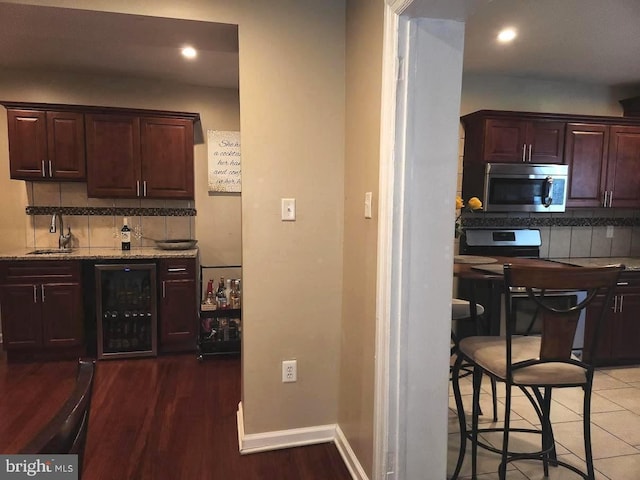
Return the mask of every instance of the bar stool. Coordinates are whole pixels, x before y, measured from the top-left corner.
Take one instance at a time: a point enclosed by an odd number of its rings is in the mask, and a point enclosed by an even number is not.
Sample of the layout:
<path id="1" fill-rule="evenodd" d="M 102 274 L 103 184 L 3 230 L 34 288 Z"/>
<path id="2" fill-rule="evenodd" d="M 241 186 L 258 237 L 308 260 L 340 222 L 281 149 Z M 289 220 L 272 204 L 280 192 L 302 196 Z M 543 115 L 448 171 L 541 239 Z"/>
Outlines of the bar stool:
<path id="1" fill-rule="evenodd" d="M 477 456 L 478 446 L 498 454 L 501 460 L 498 473 L 500 479 L 505 480 L 508 462 L 523 460 L 537 460 L 542 462 L 544 478 L 549 477 L 549 466 L 567 468 L 585 479 L 595 480 L 591 441 L 590 416 L 592 386 L 595 368 L 593 360 L 598 351 L 601 328 L 606 317 L 619 276 L 625 266 L 551 268 L 538 266 L 505 264 L 504 269 L 504 290 L 506 310 L 506 330 L 504 336 L 472 336 L 460 340 L 453 372 L 453 386 L 461 434 L 460 456 L 464 456 L 466 440 L 471 440 L 471 478 L 476 479 Z M 575 388 L 583 392 L 583 431 L 585 470 L 558 458 L 550 416 L 552 391 L 561 388 Z M 483 373 L 505 384 L 504 425 L 481 429 L 478 422 L 480 384 Z M 522 289 L 543 311 L 543 326 L 541 336 L 518 335 L 514 333 L 516 315 L 511 294 Z M 512 389 L 520 389 L 534 408 L 541 427 L 523 428 L 510 425 Z M 580 314 L 587 309 L 593 322 L 593 333 L 585 341 L 589 352 L 594 352 L 590 359 L 578 359 L 572 354 L 574 338 Z M 458 381 L 463 364 L 473 366 L 472 428 L 467 425 Z M 554 290 L 587 291 L 586 298 L 576 305 L 560 308 L 548 299 Z M 509 437 L 512 431 L 540 438 L 539 451 L 512 451 Z M 484 440 L 480 435 L 489 432 L 502 433 L 502 444 L 497 448 Z M 453 478 L 457 478 L 463 460 L 459 457 Z"/>
<path id="2" fill-rule="evenodd" d="M 486 333 L 483 327 L 480 317 L 484 314 L 485 310 L 483 306 L 472 301 L 456 298 L 452 298 L 452 321 L 470 321 L 474 323 L 476 328 L 476 335 L 482 335 Z M 497 422 L 497 401 L 496 384 L 495 380 L 491 379 L 493 410 L 493 421 Z M 451 335 L 451 356 L 456 355 L 459 347 L 459 336 L 456 334 L 452 324 Z M 464 364 L 461 368 L 464 372 L 461 376 L 463 377 L 471 374 L 472 370 L 467 368 Z"/>
<path id="3" fill-rule="evenodd" d="M 485 333 L 480 318 L 484 314 L 485 310 L 483 306 L 472 301 L 456 298 L 452 298 L 452 308 L 451 349 L 451 356 L 457 359 L 460 339 L 454 330 L 453 322 L 460 321 L 469 321 L 474 323 L 476 327 L 476 334 L 481 335 Z M 496 381 L 491 377 L 492 398 L 493 406 L 493 421 L 497 422 L 497 400 Z M 473 368 L 471 364 L 465 363 L 461 363 L 457 374 L 458 379 L 473 374 Z M 464 457 L 463 450 L 466 446 L 465 442 L 461 441 L 460 450 L 458 457 L 458 461 L 453 476 L 450 478 L 456 479 L 460 471 Z M 450 369 L 450 380 L 453 380 L 452 374 L 453 370 L 453 365 Z M 479 413 L 481 416 L 482 412 L 480 409 Z"/>

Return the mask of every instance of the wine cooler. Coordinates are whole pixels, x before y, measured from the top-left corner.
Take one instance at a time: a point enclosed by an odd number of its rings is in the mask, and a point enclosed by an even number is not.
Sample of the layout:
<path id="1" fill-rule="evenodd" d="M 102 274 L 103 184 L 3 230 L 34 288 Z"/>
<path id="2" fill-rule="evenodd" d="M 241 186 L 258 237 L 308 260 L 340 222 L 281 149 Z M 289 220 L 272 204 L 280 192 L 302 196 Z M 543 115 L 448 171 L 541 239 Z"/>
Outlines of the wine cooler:
<path id="1" fill-rule="evenodd" d="M 157 356 L 157 331 L 156 268 L 155 264 L 106 264 L 95 266 L 96 284 L 97 344 L 97 359 Z"/>

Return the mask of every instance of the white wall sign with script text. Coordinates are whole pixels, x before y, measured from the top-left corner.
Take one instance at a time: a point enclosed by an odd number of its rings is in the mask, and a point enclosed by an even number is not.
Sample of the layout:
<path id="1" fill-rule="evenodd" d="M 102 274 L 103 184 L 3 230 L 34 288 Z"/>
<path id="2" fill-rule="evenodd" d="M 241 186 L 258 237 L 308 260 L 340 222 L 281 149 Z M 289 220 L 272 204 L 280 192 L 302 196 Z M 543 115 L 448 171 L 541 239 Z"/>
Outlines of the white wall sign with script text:
<path id="1" fill-rule="evenodd" d="M 240 135 L 240 131 L 220 131 L 208 130 L 207 134 L 208 154 L 208 190 L 214 192 L 241 192 L 241 166 Z"/>

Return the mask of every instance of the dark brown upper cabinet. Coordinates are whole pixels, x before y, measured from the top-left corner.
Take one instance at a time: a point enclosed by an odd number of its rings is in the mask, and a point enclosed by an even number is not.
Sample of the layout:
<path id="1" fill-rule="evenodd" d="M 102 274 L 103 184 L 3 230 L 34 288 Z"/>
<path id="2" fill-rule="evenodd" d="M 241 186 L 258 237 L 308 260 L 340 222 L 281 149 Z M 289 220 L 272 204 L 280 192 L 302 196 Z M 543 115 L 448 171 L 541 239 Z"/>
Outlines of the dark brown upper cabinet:
<path id="1" fill-rule="evenodd" d="M 10 177 L 14 179 L 36 181 L 42 180 L 69 181 L 84 181 L 86 176 L 84 129 L 84 115 L 78 112 L 7 108 L 10 161 Z"/>
<path id="2" fill-rule="evenodd" d="M 465 173 L 484 163 L 492 162 L 501 163 L 525 162 L 540 163 L 566 163 L 569 167 L 567 199 L 567 207 L 640 208 L 640 119 L 631 117 L 620 117 L 482 110 L 461 117 L 465 132 L 463 172 L 463 185 Z"/>
<path id="3" fill-rule="evenodd" d="M 565 122 L 561 121 L 539 120 L 524 118 L 520 118 L 516 112 L 511 112 L 511 115 L 493 116 L 489 113 L 485 115 L 479 113 L 468 115 L 462 118 L 465 128 L 465 162 L 500 163 L 563 163 L 563 152 L 565 132 Z"/>
<path id="4" fill-rule="evenodd" d="M 609 146 L 607 168 L 607 186 L 610 197 L 608 201 L 608 207 L 640 208 L 640 126 L 633 127 L 629 126 L 611 126 L 609 136 Z"/>
<path id="5" fill-rule="evenodd" d="M 86 181 L 88 197 L 109 198 L 194 199 L 194 124 L 200 120 L 197 113 L 91 106 L 0 101 L 7 108 L 10 155 L 10 178 L 26 180 Z"/>
<path id="6" fill-rule="evenodd" d="M 609 137 L 609 126 L 600 124 L 571 124 L 567 124 L 565 159 L 569 169 L 569 181 L 567 193 L 567 207 L 600 207 L 604 206 L 606 187 L 606 172 Z"/>
<path id="7" fill-rule="evenodd" d="M 567 200 L 567 207 L 601 207 L 640 208 L 640 126 L 630 126 L 591 124 L 568 124 L 565 157 L 569 170 L 569 186 Z"/>
<path id="8" fill-rule="evenodd" d="M 87 134 L 87 184 L 89 197 L 118 198 L 194 199 L 193 147 L 193 119 L 154 117 L 141 117 L 136 115 L 86 114 Z"/>

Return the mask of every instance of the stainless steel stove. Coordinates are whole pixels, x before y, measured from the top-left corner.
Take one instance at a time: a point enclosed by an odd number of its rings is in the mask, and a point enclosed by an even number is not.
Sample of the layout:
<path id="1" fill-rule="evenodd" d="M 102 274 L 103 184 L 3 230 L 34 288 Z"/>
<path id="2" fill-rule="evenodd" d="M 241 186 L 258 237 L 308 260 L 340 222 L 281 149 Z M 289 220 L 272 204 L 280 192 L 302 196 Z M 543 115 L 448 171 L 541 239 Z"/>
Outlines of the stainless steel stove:
<path id="1" fill-rule="evenodd" d="M 486 256 L 497 255 L 495 256 L 518 257 L 539 258 L 540 254 L 541 238 L 540 231 L 536 229 L 514 229 L 492 228 L 484 228 L 482 229 L 466 229 L 460 240 L 460 254 Z"/>

